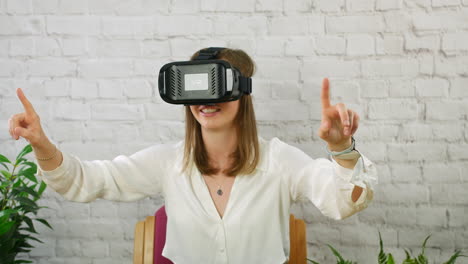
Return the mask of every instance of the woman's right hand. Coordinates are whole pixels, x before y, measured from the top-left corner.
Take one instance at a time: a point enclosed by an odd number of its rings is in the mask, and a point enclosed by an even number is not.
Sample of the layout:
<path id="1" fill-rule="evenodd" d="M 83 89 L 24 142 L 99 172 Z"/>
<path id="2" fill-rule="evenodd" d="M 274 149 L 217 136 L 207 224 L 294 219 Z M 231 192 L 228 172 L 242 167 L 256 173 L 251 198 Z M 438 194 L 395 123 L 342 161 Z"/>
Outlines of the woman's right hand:
<path id="1" fill-rule="evenodd" d="M 21 102 L 26 112 L 19 113 L 14 115 L 10 117 L 9 121 L 9 132 L 13 139 L 18 140 L 21 136 L 25 139 L 34 147 L 39 146 L 43 143 L 49 142 L 48 139 L 43 130 L 40 123 L 40 117 L 35 111 L 32 105 L 26 97 L 20 87 L 16 89 L 17 95 Z"/>

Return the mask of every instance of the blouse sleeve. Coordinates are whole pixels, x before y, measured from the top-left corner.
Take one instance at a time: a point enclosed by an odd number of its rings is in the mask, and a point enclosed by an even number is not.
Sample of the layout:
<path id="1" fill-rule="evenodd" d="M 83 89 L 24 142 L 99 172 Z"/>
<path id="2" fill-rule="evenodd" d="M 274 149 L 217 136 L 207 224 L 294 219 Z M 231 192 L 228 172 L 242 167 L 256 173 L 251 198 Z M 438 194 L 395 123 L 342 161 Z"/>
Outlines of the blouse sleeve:
<path id="1" fill-rule="evenodd" d="M 50 171 L 45 171 L 38 165 L 38 173 L 48 185 L 51 188 L 63 196 L 65 199 L 78 202 L 90 202 L 98 198 L 109 200 L 122 201 L 134 201 L 145 197 L 163 193 L 164 180 L 163 176 L 167 173 L 169 164 L 173 164 L 173 156 L 174 151 L 172 146 L 160 144 L 152 146 L 139 151 L 129 156 L 124 155 L 120 155 L 111 160 L 102 160 L 84 161 L 75 156 L 62 151 L 63 160 L 60 166 Z"/>
<path id="2" fill-rule="evenodd" d="M 373 193 L 374 187 L 377 182 L 377 172 L 375 166 L 367 157 L 362 154 L 354 168 L 350 169 L 343 167 L 331 157 L 331 159 L 321 158 L 313 159 L 296 147 L 286 144 L 275 137 L 273 145 L 281 160 L 276 163 L 286 183 L 289 187 L 290 195 L 291 200 L 295 202 L 309 200 L 325 215 L 334 219 L 343 219 L 350 216 L 359 211 L 363 210 L 373 198 Z M 363 191 L 356 202 L 352 202 L 352 191 L 355 186 L 363 187 Z"/>

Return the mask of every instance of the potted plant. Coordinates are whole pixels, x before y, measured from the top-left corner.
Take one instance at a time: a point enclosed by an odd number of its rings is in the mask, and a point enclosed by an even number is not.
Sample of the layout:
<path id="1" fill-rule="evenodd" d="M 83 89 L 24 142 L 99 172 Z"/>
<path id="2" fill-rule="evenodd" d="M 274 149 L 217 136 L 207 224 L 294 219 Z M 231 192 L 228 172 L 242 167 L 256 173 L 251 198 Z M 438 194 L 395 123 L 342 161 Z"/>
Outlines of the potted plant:
<path id="1" fill-rule="evenodd" d="M 403 260 L 402 264 L 427 264 L 429 263 L 428 259 L 425 255 L 425 250 L 426 244 L 430 236 L 431 235 L 427 236 L 422 245 L 422 250 L 420 254 L 416 257 L 412 256 L 409 251 L 405 249 L 406 256 L 405 260 Z M 394 264 L 395 262 L 394 258 L 391 253 L 388 254 L 384 252 L 383 248 L 383 244 L 381 236 L 379 231 L 380 251 L 378 255 L 378 264 Z M 331 250 L 335 256 L 337 260 L 337 264 L 356 264 L 358 263 L 349 260 L 345 260 L 337 250 L 330 245 L 328 243 L 327 245 Z M 461 250 L 456 250 L 454 254 L 450 257 L 451 258 L 442 264 L 455 264 L 457 258 L 462 257 L 468 257 L 468 256 L 462 255 Z M 306 259 L 314 264 L 319 264 L 319 263 L 310 259 Z"/>
<path id="2" fill-rule="evenodd" d="M 37 171 L 37 165 L 33 162 L 28 161 L 24 156 L 32 151 L 30 143 L 19 153 L 14 162 L 12 162 L 3 155 L 0 154 L 0 264 L 21 263 L 32 263 L 32 261 L 16 259 L 18 254 L 29 252 L 32 247 L 29 242 L 33 240 L 44 243 L 33 235 L 38 233 L 35 229 L 33 220 L 41 223 L 52 229 L 48 222 L 44 219 L 35 217 L 40 208 L 48 208 L 44 206 L 38 206 L 37 202 L 46 188 L 46 184 L 42 180 L 39 183 L 35 175 Z"/>

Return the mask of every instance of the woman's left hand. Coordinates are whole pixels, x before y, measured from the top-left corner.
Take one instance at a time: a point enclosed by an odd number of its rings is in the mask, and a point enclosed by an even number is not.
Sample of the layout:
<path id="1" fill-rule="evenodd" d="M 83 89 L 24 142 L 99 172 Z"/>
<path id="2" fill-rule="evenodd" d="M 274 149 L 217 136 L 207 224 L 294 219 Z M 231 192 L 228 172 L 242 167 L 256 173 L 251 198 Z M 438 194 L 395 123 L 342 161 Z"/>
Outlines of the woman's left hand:
<path id="1" fill-rule="evenodd" d="M 319 137 L 326 141 L 329 145 L 331 151 L 340 151 L 350 146 L 351 142 L 351 136 L 354 134 L 358 127 L 359 120 L 359 116 L 355 111 L 348 109 L 342 102 L 335 105 L 330 105 L 329 88 L 329 80 L 325 77 L 322 83 L 321 99 L 322 105 L 322 118 L 321 125 L 318 132 Z"/>

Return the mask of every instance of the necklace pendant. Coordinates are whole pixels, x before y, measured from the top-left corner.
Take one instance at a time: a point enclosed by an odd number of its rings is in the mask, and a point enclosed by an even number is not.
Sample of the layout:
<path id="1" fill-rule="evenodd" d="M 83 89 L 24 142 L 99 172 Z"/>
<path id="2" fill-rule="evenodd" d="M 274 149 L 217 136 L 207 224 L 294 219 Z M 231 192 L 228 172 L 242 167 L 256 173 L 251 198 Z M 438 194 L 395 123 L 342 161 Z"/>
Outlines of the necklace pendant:
<path id="1" fill-rule="evenodd" d="M 220 197 L 223 193 L 224 192 L 220 189 L 219 190 L 218 188 L 217 193 Z"/>

